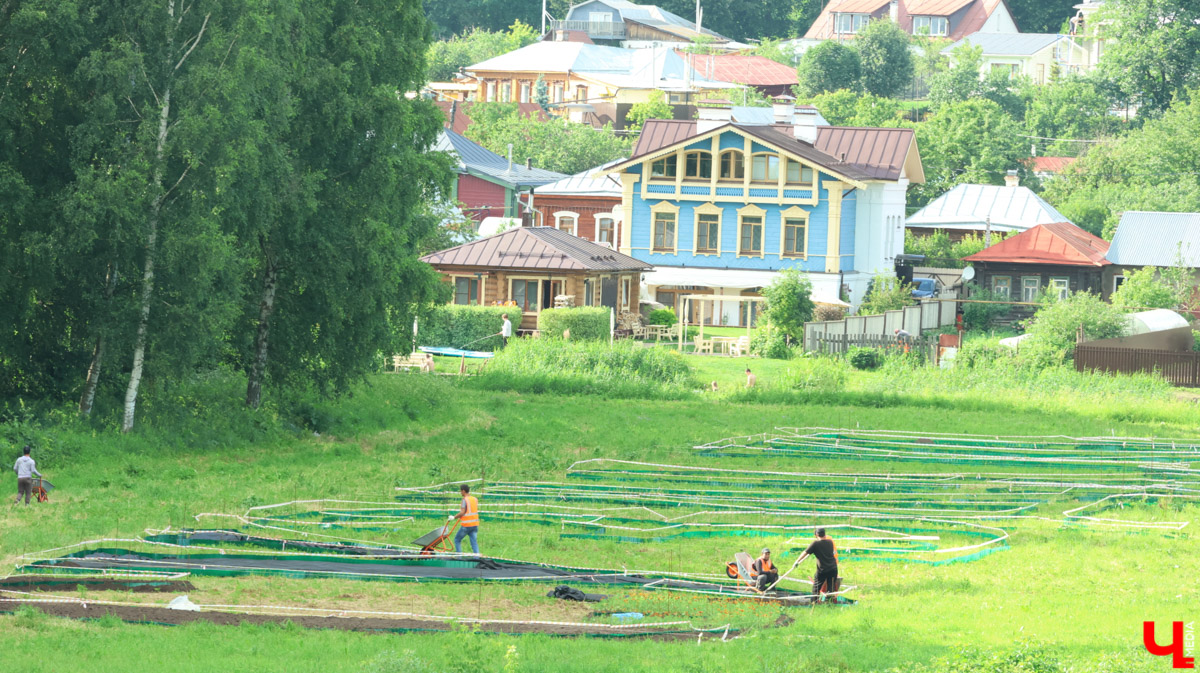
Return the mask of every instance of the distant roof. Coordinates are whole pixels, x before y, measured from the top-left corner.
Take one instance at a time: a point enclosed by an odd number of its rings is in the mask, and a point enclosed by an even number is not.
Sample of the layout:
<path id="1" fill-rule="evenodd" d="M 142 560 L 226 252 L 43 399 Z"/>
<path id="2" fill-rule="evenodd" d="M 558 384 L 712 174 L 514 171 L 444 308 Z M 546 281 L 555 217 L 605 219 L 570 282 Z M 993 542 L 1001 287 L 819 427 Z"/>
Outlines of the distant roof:
<path id="1" fill-rule="evenodd" d="M 457 157 L 460 172 L 473 172 L 480 173 L 515 186 L 537 186 L 554 182 L 564 177 L 564 174 L 537 168 L 526 168 L 524 162 L 514 159 L 510 167 L 508 159 L 486 149 L 467 138 L 449 129 L 443 129 L 433 149 L 437 151 L 446 151 Z"/>
<path id="2" fill-rule="evenodd" d="M 1186 266 L 1200 269 L 1200 213 L 1179 213 L 1127 211 L 1121 217 L 1106 259 L 1115 264 L 1130 266 L 1151 266 L 1166 267 L 1175 265 L 1177 255 L 1181 255 Z"/>
<path id="3" fill-rule="evenodd" d="M 1109 249 L 1109 242 L 1093 235 L 1068 222 L 1058 222 L 1039 225 L 1010 237 L 975 254 L 965 257 L 964 261 L 979 262 L 1001 262 L 1081 266 L 1104 266 L 1111 263 L 1104 258 Z"/>
<path id="4" fill-rule="evenodd" d="M 607 5 L 619 13 L 622 19 L 631 21 L 658 29 L 678 36 L 690 40 L 702 33 L 709 36 L 728 40 L 723 36 L 702 26 L 699 34 L 696 30 L 695 22 L 684 18 L 653 5 L 641 5 L 625 0 L 602 0 L 603 4 Z M 573 4 L 566 18 L 571 19 L 574 10 L 582 4 L 590 4 L 589 11 L 594 7 L 594 3 L 586 2 Z"/>
<path id="5" fill-rule="evenodd" d="M 1031 158 L 1026 160 L 1026 165 L 1035 172 L 1042 173 L 1059 173 L 1077 160 L 1075 157 L 1058 157 L 1040 156 Z"/>
<path id="6" fill-rule="evenodd" d="M 591 176 L 625 159 L 619 159 L 562 179 L 556 182 L 540 186 L 533 190 L 536 195 L 610 196 L 621 197 L 623 192 L 621 183 L 616 177 L 610 174 L 597 178 Z"/>
<path id="7" fill-rule="evenodd" d="M 469 73 L 493 71 L 529 73 L 567 73 L 621 87 L 668 90 L 706 88 L 729 88 L 735 85 L 716 78 L 709 78 L 690 69 L 682 57 L 672 49 L 632 49 L 574 42 L 540 41 L 464 68 Z"/>
<path id="8" fill-rule="evenodd" d="M 989 18 L 1002 6 L 1008 11 L 1006 0 L 898 0 L 896 21 L 905 32 L 912 33 L 913 16 L 938 16 L 949 17 L 954 14 L 960 16 L 950 27 L 949 39 L 957 40 L 981 30 Z M 828 39 L 835 36 L 834 14 L 841 13 L 870 14 L 880 18 L 889 12 L 890 0 L 831 0 L 821 12 L 805 34 L 804 39 Z M 853 38 L 855 34 L 841 34 L 842 37 Z"/>
<path id="9" fill-rule="evenodd" d="M 984 55 L 1019 56 L 1031 56 L 1042 50 L 1055 44 L 1060 40 L 1069 39 L 1064 36 L 1056 34 L 1022 33 L 1013 34 L 1003 33 L 984 33 L 978 32 L 967 36 L 943 49 L 941 53 L 948 56 L 953 50 L 963 45 L 982 47 Z"/>
<path id="10" fill-rule="evenodd" d="M 731 109 L 733 121 L 738 123 L 760 125 L 771 125 L 775 123 L 773 107 L 732 106 Z M 795 105 L 796 113 L 812 115 L 817 126 L 829 126 L 828 122 L 815 107 L 808 105 Z"/>
<path id="11" fill-rule="evenodd" d="M 818 126 L 816 145 L 796 139 L 785 127 L 733 123 L 729 125 L 768 143 L 856 180 L 895 180 L 899 178 L 912 144 L 913 134 L 912 129 L 888 129 Z M 697 123 L 693 120 L 648 120 L 644 126 L 630 158 L 637 158 L 696 136 Z M 847 155 L 844 162 L 839 158 L 843 152 Z"/>
<path id="12" fill-rule="evenodd" d="M 798 83 L 797 72 L 795 68 L 761 56 L 744 54 L 681 54 L 695 70 L 706 78 L 754 86 L 793 85 Z"/>
<path id="13" fill-rule="evenodd" d="M 906 226 L 924 228 L 945 228 L 984 231 L 990 218 L 991 228 L 996 231 L 1023 231 L 1040 224 L 1070 221 L 1050 204 L 1024 186 L 1013 187 L 990 185 L 960 184 L 943 194 L 907 219 Z"/>
<path id="14" fill-rule="evenodd" d="M 436 101 L 435 105 L 441 110 L 446 117 L 445 127 L 452 129 L 455 133 L 464 134 L 472 121 L 469 116 L 470 109 L 475 105 L 476 101 Z M 550 117 L 537 103 L 511 103 L 516 106 L 521 117 L 535 117 L 540 121 L 546 121 Z M 473 91 L 477 88 L 477 84 L 470 84 L 470 90 Z"/>
<path id="15" fill-rule="evenodd" d="M 558 41 L 577 42 L 587 44 L 595 44 L 586 31 L 582 30 L 554 30 L 548 32 L 542 37 L 542 41 Z"/>
<path id="16" fill-rule="evenodd" d="M 461 266 L 487 268 L 551 270 L 566 271 L 625 271 L 646 270 L 654 268 L 649 264 L 551 227 L 517 227 L 498 234 L 423 256 L 420 260 L 436 266 Z"/>

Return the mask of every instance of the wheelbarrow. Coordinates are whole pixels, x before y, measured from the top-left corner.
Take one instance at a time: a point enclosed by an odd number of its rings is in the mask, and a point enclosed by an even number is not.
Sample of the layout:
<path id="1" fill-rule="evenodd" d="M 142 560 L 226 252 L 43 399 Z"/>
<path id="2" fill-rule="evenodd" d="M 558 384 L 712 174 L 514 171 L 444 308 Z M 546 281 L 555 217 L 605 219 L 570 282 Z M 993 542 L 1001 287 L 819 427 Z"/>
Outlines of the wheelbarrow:
<path id="1" fill-rule="evenodd" d="M 460 523 L 458 518 L 447 521 L 441 526 L 415 540 L 413 544 L 421 548 L 420 552 L 422 556 L 430 556 L 438 552 L 452 552 L 453 548 L 450 542 L 451 535 Z"/>
<path id="2" fill-rule="evenodd" d="M 48 501 L 48 491 L 55 489 L 54 485 L 43 477 L 33 478 L 31 485 L 33 495 L 39 503 Z"/>

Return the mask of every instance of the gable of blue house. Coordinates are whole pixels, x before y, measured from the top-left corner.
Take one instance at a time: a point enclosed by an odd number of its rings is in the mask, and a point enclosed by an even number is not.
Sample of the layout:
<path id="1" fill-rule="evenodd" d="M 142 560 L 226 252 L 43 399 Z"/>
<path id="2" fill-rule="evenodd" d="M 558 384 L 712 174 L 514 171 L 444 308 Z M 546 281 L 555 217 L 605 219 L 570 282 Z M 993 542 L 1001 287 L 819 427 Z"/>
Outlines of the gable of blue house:
<path id="1" fill-rule="evenodd" d="M 694 142 L 682 143 L 625 164 L 622 170 L 629 210 L 627 222 L 630 233 L 623 252 L 655 266 L 738 269 L 772 271 L 793 268 L 808 272 L 835 272 L 855 269 L 855 224 L 858 193 L 856 177 L 837 172 L 817 162 L 770 145 L 730 126 L 716 134 L 700 134 Z M 742 172 L 736 171 L 739 157 Z"/>

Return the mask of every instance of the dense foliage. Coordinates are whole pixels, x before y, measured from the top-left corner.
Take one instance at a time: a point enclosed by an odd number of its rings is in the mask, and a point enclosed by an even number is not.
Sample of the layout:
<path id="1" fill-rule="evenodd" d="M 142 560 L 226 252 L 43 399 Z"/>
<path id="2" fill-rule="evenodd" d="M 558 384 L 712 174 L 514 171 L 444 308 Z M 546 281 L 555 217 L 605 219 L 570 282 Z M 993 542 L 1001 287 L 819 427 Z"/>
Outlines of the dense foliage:
<path id="1" fill-rule="evenodd" d="M 774 331 L 790 337 L 792 341 L 802 341 L 804 322 L 811 320 L 815 306 L 811 297 L 812 287 L 811 282 L 796 269 L 787 269 L 778 273 L 770 285 L 762 289 L 762 294 L 766 301 L 764 315 Z"/>
<path id="2" fill-rule="evenodd" d="M 1050 300 L 1037 311 L 1028 326 L 1027 333 L 1031 335 L 1030 343 L 1032 347 L 1044 350 L 1049 358 L 1059 361 L 1071 358 L 1078 334 L 1082 331 L 1083 339 L 1089 341 L 1123 336 L 1128 330 L 1124 311 L 1101 299 L 1098 295 L 1085 292 L 1076 292 L 1061 300 Z"/>
<path id="3" fill-rule="evenodd" d="M 632 340 L 627 339 L 614 342 L 552 339 L 515 339 L 495 357 L 481 376 L 483 386 L 494 388 L 514 388 L 532 392 L 593 393 L 630 397 L 680 394 L 698 387 L 684 358 L 674 350 L 659 348 L 647 348 Z"/>
<path id="4" fill-rule="evenodd" d="M 866 28 L 860 32 L 854 41 L 854 46 L 859 55 L 861 63 L 861 83 L 864 90 L 871 94 L 883 97 L 894 96 L 910 85 L 914 72 L 914 63 L 910 47 L 910 36 L 895 23 L 889 20 L 870 21 Z"/>
<path id="5" fill-rule="evenodd" d="M 670 326 L 676 324 L 678 320 L 674 310 L 667 308 L 657 309 L 650 312 L 647 319 L 648 324 L 653 325 L 663 325 Z"/>
<path id="6" fill-rule="evenodd" d="M 489 351 L 497 349 L 501 346 L 501 340 L 498 336 L 502 326 L 502 315 L 507 314 L 515 329 L 520 323 L 520 310 L 515 307 L 440 305 L 430 308 L 418 318 L 418 329 L 417 346 L 464 348 L 472 350 Z"/>
<path id="7" fill-rule="evenodd" d="M 610 309 L 603 307 L 573 307 L 571 308 L 543 309 L 538 315 L 538 329 L 544 337 L 561 338 L 568 329 L 571 340 L 586 341 L 608 340 L 610 336 Z"/>
<path id="8" fill-rule="evenodd" d="M 574 123 L 564 118 L 552 117 L 543 121 L 521 116 L 515 103 L 478 103 L 471 107 L 472 124 L 467 128 L 466 135 L 487 149 L 506 156 L 508 144 L 512 143 L 514 160 L 532 159 L 535 167 L 567 174 L 578 173 L 628 155 L 632 146 L 632 138 L 617 137 L 608 124 L 602 129 L 595 129 L 588 125 Z"/>
<path id="9" fill-rule="evenodd" d="M 495 32 L 481 29 L 474 29 L 446 40 L 434 42 L 429 46 L 427 57 L 428 62 L 427 79 L 431 81 L 447 81 L 453 78 L 457 72 L 466 67 L 515 50 L 533 43 L 538 39 L 538 34 L 534 28 L 517 19 L 508 29 Z"/>
<path id="10" fill-rule="evenodd" d="M 862 70 L 861 59 L 856 50 L 836 40 L 827 40 L 805 52 L 799 64 L 797 72 L 798 82 L 796 89 L 801 96 L 810 96 L 846 88 L 857 89 Z"/>
<path id="11" fill-rule="evenodd" d="M 859 308 L 859 315 L 877 315 L 888 311 L 901 309 L 914 303 L 911 293 L 913 289 L 912 284 L 901 282 L 895 275 L 881 274 L 874 277 L 866 296 Z"/>
<path id="12" fill-rule="evenodd" d="M 626 115 L 625 124 L 626 129 L 632 131 L 640 130 L 647 119 L 673 119 L 673 108 L 666 102 L 664 92 L 655 89 L 650 95 L 649 100 L 633 104 Z"/>

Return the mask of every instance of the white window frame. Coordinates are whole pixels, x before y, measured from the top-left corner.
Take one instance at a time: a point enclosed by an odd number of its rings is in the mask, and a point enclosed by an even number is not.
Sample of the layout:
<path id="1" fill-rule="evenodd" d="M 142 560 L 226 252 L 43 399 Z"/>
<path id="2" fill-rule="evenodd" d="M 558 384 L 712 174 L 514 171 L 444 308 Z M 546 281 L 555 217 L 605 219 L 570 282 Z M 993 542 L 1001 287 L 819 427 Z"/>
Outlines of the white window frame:
<path id="1" fill-rule="evenodd" d="M 1126 276 L 1122 274 L 1112 276 L 1112 292 L 1114 293 L 1118 290 L 1120 286 L 1125 280 Z"/>
<path id="2" fill-rule="evenodd" d="M 1057 299 L 1066 299 L 1070 294 L 1070 278 L 1065 276 L 1051 276 L 1047 288 L 1048 291 L 1053 290 L 1057 290 Z"/>
<path id="3" fill-rule="evenodd" d="M 708 202 L 693 208 L 693 229 L 692 234 L 693 254 L 697 256 L 719 256 L 721 252 L 721 244 L 723 229 L 724 209 L 714 203 Z M 717 232 L 715 241 L 710 239 L 708 248 L 701 249 L 699 246 L 700 216 L 717 216 Z"/>
<path id="4" fill-rule="evenodd" d="M 617 223 L 617 219 L 615 215 L 611 213 L 599 213 L 594 216 L 595 226 L 595 242 L 601 245 L 609 245 L 615 249 L 616 243 Z M 603 240 L 604 224 L 602 224 L 606 219 L 609 223 L 610 240 Z"/>
<path id="5" fill-rule="evenodd" d="M 555 221 L 555 228 L 578 237 L 578 230 L 580 214 L 573 211 L 558 211 L 553 213 Z M 569 229 L 564 228 L 564 220 L 569 221 L 571 225 Z"/>
<path id="6" fill-rule="evenodd" d="M 913 16 L 912 30 L 914 35 L 941 36 L 947 36 L 949 23 L 948 18 L 939 16 Z"/>
<path id="7" fill-rule="evenodd" d="M 632 279 L 628 276 L 621 276 L 619 279 L 619 291 L 620 293 L 619 304 L 623 310 L 630 310 Z"/>
<path id="8" fill-rule="evenodd" d="M 1026 302 L 1036 302 L 1038 296 L 1041 292 L 1041 276 L 1021 276 L 1021 301 Z M 1032 296 L 1027 296 L 1027 290 L 1030 289 L 1027 285 L 1027 281 L 1034 281 L 1035 285 L 1032 288 L 1034 291 Z"/>
<path id="9" fill-rule="evenodd" d="M 870 14 L 838 12 L 834 17 L 835 34 L 856 34 L 864 28 L 870 19 Z"/>
<path id="10" fill-rule="evenodd" d="M 497 87 L 497 83 L 494 81 L 487 81 L 485 85 L 485 102 L 496 102 Z"/>
<path id="11" fill-rule="evenodd" d="M 531 100 L 531 95 L 532 85 L 528 82 L 521 82 L 519 85 L 519 102 L 524 103 L 529 103 Z"/>

